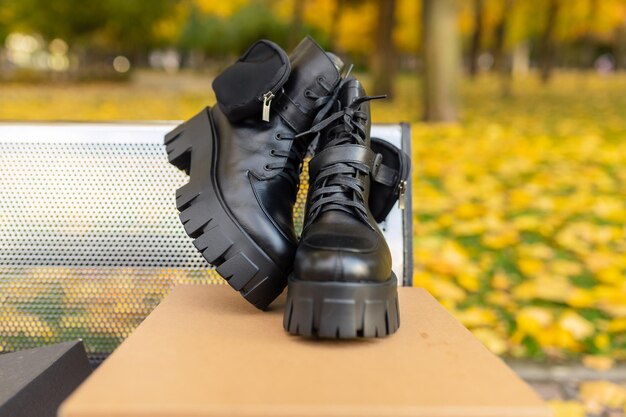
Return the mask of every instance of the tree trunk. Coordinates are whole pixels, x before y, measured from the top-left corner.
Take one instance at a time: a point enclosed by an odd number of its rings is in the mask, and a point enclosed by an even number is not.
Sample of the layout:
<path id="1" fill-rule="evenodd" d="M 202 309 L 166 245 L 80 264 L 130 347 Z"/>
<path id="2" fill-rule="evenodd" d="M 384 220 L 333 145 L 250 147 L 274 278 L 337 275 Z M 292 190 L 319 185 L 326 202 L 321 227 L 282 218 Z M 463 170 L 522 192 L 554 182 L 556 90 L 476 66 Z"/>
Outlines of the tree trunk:
<path id="1" fill-rule="evenodd" d="M 289 48 L 290 50 L 296 47 L 301 39 L 304 8 L 304 0 L 293 0 L 293 11 L 291 23 L 291 28 L 289 36 Z"/>
<path id="2" fill-rule="evenodd" d="M 540 40 L 540 74 L 542 82 L 547 83 L 551 77 L 554 61 L 554 54 L 556 50 L 553 37 L 555 24 L 556 22 L 560 7 L 559 0 L 550 0 L 548 10 L 546 25 Z"/>
<path id="3" fill-rule="evenodd" d="M 512 70 L 512 74 L 515 76 L 524 76 L 529 73 L 530 65 L 530 49 L 527 43 L 524 42 L 517 45 L 513 51 L 511 64 Z"/>
<path id="4" fill-rule="evenodd" d="M 587 25 L 586 32 L 582 38 L 582 66 L 588 69 L 594 66 L 595 55 L 597 44 L 593 32 L 593 27 L 597 17 L 598 7 L 598 0 L 590 0 L 590 10 L 587 17 Z"/>
<path id="5" fill-rule="evenodd" d="M 626 69 L 626 21 L 619 26 L 615 30 L 614 34 L 613 49 L 613 53 L 615 57 L 615 66 L 616 70 L 622 70 Z"/>
<path id="6" fill-rule="evenodd" d="M 336 0 L 335 7 L 332 14 L 331 21 L 330 35 L 331 49 L 333 53 L 341 53 L 339 45 L 339 38 L 341 18 L 345 4 L 345 0 Z"/>
<path id="7" fill-rule="evenodd" d="M 469 60 L 469 73 L 472 78 L 474 78 L 478 72 L 478 60 L 480 52 L 480 46 L 483 30 L 483 16 L 484 0 L 474 0 L 474 29 L 471 42 Z"/>
<path id="8" fill-rule="evenodd" d="M 373 57 L 372 67 L 373 73 L 373 95 L 386 94 L 390 99 L 393 95 L 393 84 L 396 66 L 396 57 L 393 39 L 393 32 L 394 26 L 396 0 L 378 0 L 378 23 L 376 32 L 376 48 Z"/>
<path id="9" fill-rule="evenodd" d="M 494 61 L 493 66 L 493 70 L 500 72 L 507 67 L 506 63 L 505 46 L 506 41 L 508 24 L 507 17 L 512 9 L 514 4 L 514 0 L 504 0 L 502 13 L 498 22 L 494 30 L 494 46 L 492 52 Z"/>
<path id="10" fill-rule="evenodd" d="M 460 41 L 457 20 L 458 11 L 456 0 L 423 0 L 423 47 L 424 69 L 423 91 L 424 107 L 424 120 L 434 122 L 453 122 L 458 120 L 458 94 L 461 57 Z"/>
<path id="11" fill-rule="evenodd" d="M 512 9 L 515 0 L 504 0 L 503 7 L 499 22 L 497 24 L 494 30 L 494 45 L 492 53 L 494 60 L 493 68 L 500 75 L 501 83 L 501 90 L 502 96 L 507 97 L 512 95 L 512 58 L 509 53 L 505 53 L 505 46 L 507 33 L 508 23 L 507 17 Z"/>

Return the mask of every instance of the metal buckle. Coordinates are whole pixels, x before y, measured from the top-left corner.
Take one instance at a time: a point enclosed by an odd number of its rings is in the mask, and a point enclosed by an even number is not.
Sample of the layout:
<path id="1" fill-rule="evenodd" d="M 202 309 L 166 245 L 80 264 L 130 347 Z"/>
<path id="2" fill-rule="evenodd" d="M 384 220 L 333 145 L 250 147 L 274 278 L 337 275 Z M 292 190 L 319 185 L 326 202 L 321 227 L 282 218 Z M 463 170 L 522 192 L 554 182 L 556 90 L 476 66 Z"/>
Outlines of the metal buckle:
<path id="1" fill-rule="evenodd" d="M 376 156 L 372 165 L 371 171 L 370 171 L 372 178 L 376 177 L 379 171 L 382 164 L 383 156 L 379 152 Z"/>

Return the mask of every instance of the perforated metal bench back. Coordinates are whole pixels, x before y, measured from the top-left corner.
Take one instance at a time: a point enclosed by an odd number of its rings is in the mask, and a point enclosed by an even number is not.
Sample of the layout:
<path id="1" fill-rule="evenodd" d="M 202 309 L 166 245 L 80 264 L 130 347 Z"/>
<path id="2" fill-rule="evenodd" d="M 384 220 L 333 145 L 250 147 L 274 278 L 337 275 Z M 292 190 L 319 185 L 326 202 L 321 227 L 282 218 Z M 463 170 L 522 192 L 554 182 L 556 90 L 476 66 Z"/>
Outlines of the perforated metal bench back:
<path id="1" fill-rule="evenodd" d="M 223 282 L 197 252 L 179 222 L 174 202 L 175 190 L 187 182 L 185 174 L 168 164 L 162 141 L 163 135 L 175 126 L 174 122 L 134 124 L 0 124 L 0 351 L 12 351 L 60 341 L 83 338 L 93 361 L 97 362 L 113 350 L 151 311 L 173 286 L 181 283 L 218 284 Z M 395 207 L 383 226 L 393 253 L 394 269 L 405 285 L 410 284 L 412 266 L 410 194 L 405 213 Z M 376 125 L 372 133 L 406 149 L 411 145 L 407 125 Z M 303 214 L 305 191 L 303 186 L 295 210 L 296 219 Z"/>

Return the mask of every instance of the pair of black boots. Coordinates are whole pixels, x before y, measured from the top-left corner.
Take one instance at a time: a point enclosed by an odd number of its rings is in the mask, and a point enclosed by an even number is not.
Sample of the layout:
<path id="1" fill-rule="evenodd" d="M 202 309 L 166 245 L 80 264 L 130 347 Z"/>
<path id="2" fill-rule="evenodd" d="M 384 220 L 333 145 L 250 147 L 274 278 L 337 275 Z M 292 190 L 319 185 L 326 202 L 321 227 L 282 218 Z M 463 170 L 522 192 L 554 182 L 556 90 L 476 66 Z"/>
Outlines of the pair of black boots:
<path id="1" fill-rule="evenodd" d="M 399 326 L 397 279 L 393 273 L 390 251 L 377 223 L 384 218 L 396 200 L 395 191 L 408 174 L 397 169 L 401 161 L 382 161 L 382 154 L 392 155 L 382 141 L 375 144 L 382 152 L 373 152 L 370 134 L 369 99 L 358 80 L 348 76 L 342 78 L 343 64 L 335 55 L 326 52 L 310 38 L 305 38 L 289 56 L 273 42 L 259 40 L 235 63 L 222 72 L 212 83 L 219 105 L 204 110 L 165 136 L 165 143 L 170 163 L 190 174 L 190 182 L 177 191 L 176 202 L 185 230 L 204 257 L 231 286 L 256 307 L 264 309 L 289 285 L 283 326 L 289 333 L 327 338 L 380 337 L 395 332 Z M 302 163 L 308 148 L 315 139 L 317 143 L 309 168 L 310 182 L 302 236 L 299 240 L 294 229 L 293 215 Z"/>

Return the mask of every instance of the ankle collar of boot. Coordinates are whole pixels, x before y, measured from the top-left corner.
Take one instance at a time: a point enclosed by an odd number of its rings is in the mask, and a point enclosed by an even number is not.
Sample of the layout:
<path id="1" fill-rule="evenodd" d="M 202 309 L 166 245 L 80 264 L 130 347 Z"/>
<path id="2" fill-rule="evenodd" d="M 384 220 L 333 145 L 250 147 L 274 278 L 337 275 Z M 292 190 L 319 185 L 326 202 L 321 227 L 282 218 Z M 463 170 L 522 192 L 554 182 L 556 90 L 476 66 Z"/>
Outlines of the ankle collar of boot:
<path id="1" fill-rule="evenodd" d="M 323 75 L 319 75 L 314 81 L 304 88 L 294 92 L 288 92 L 283 90 L 279 97 L 276 99 L 275 110 L 285 122 L 297 132 L 303 132 L 310 128 L 312 124 L 317 110 L 316 101 L 319 97 L 331 96 L 338 83 L 338 79 L 335 79 L 335 75 L 332 76 L 333 84 L 329 83 Z"/>

